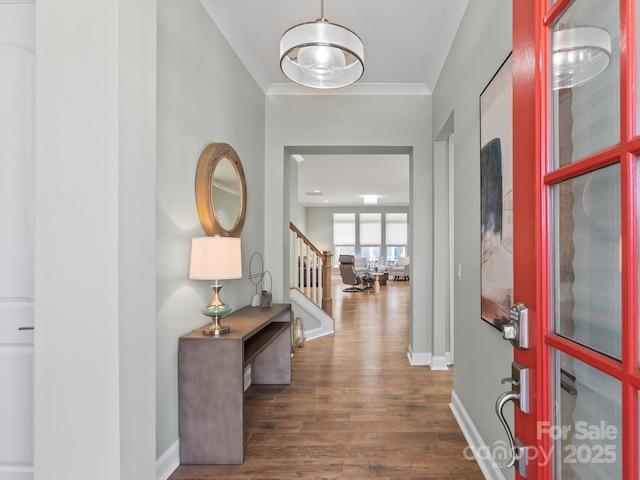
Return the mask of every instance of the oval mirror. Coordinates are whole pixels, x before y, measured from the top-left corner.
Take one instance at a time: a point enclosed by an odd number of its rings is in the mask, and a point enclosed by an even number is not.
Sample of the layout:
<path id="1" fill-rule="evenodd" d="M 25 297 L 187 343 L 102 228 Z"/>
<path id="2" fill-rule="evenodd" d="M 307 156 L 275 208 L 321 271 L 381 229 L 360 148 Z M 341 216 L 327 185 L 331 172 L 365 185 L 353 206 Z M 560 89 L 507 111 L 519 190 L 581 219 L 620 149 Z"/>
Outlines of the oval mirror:
<path id="1" fill-rule="evenodd" d="M 195 184 L 197 209 L 201 224 L 206 234 L 212 236 L 216 235 L 225 236 L 239 236 L 243 227 L 246 210 L 246 183 L 241 162 L 236 152 L 230 145 L 223 143 L 215 143 L 206 147 L 200 157 L 196 172 L 196 180 Z"/>

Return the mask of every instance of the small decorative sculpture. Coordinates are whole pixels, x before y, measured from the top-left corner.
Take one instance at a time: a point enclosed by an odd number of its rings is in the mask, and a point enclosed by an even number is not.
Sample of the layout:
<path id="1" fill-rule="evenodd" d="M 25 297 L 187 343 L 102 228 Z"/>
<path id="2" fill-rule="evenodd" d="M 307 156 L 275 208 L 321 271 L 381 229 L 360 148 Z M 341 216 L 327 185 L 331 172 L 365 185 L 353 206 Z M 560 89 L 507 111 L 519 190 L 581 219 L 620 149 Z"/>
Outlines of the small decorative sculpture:
<path id="1" fill-rule="evenodd" d="M 271 290 L 272 286 L 272 279 L 271 275 L 269 271 L 265 271 L 264 273 L 269 275 L 270 281 L 270 289 L 268 290 L 262 290 L 261 303 L 261 307 L 266 308 L 268 308 L 272 306 L 272 294 Z"/>

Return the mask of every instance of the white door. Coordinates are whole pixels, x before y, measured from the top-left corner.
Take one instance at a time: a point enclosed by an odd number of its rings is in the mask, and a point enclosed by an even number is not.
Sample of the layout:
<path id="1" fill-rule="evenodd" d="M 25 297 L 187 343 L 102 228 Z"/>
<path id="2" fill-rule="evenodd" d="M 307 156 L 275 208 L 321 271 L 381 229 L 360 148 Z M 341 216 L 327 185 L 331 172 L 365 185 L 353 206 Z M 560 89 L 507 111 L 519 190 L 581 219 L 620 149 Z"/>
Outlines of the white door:
<path id="1" fill-rule="evenodd" d="M 0 480 L 33 480 L 33 386 L 34 344 L 33 340 L 34 312 L 34 86 L 35 7 L 33 2 L 19 2 L 5 3 L 0 0 L 0 97 Z"/>

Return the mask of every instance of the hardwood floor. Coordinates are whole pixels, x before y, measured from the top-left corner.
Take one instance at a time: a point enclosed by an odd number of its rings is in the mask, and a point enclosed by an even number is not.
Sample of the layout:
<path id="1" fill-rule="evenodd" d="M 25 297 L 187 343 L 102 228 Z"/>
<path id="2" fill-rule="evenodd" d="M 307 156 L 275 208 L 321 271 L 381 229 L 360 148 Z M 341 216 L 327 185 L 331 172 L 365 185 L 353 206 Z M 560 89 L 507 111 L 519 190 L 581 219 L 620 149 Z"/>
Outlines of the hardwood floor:
<path id="1" fill-rule="evenodd" d="M 309 342 L 293 356 L 293 383 L 288 386 L 251 386 L 245 394 L 246 459 L 242 466 L 181 466 L 171 475 L 170 480 L 225 479 L 366 479 L 484 479 L 477 464 L 464 458 L 465 440 L 448 406 L 453 384 L 453 371 L 432 371 L 426 366 L 410 366 L 406 355 L 409 335 L 409 282 L 391 281 L 377 293 L 344 293 L 340 279 L 335 280 L 333 303 L 336 333 Z"/>

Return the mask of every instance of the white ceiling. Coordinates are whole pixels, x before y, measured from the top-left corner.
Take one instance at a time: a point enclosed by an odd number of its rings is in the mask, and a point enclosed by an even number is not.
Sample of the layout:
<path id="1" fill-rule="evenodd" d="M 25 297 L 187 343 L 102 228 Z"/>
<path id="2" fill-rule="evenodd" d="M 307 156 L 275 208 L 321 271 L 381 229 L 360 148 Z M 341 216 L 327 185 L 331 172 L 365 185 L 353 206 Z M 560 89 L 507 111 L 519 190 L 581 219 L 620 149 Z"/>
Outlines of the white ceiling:
<path id="1" fill-rule="evenodd" d="M 321 0 L 199 0 L 255 80 L 266 95 L 341 95 L 417 95 L 430 94 L 433 90 L 469 0 L 324 0 L 324 17 L 331 22 L 352 29 L 363 41 L 365 70 L 363 77 L 355 84 L 341 89 L 317 90 L 295 85 L 282 74 L 279 65 L 279 40 L 285 31 L 296 24 L 314 21 L 320 17 Z M 408 160 L 399 163 L 396 157 L 350 156 L 353 158 L 323 156 L 311 159 L 301 170 L 300 187 L 320 190 L 325 194 L 321 204 L 353 204 L 365 194 L 378 194 L 388 204 L 408 204 Z M 306 177 L 307 170 L 315 170 L 314 163 L 326 165 L 336 162 L 342 170 L 351 169 L 355 172 L 371 171 L 371 175 L 334 175 L 324 179 L 315 172 L 313 181 Z M 406 166 L 406 174 L 393 177 L 386 172 L 395 172 L 398 164 Z M 304 205 L 319 199 L 301 195 Z M 406 184 L 396 186 L 396 179 L 404 176 Z"/>
<path id="2" fill-rule="evenodd" d="M 365 73 L 358 83 L 345 88 L 331 90 L 329 94 L 431 94 L 469 0 L 324 0 L 324 15 L 327 20 L 353 30 L 363 40 L 365 53 Z M 320 17 L 321 0 L 201 0 L 202 4 L 266 95 L 293 94 L 322 94 L 320 91 L 294 85 L 281 73 L 279 65 L 279 41 L 283 33 L 294 25 L 314 21 Z"/>
<path id="3" fill-rule="evenodd" d="M 303 161 L 298 164 L 298 202 L 306 206 L 351 205 L 364 206 L 364 195 L 377 195 L 377 205 L 394 206 L 409 206 L 409 155 L 376 155 L 368 154 L 366 155 L 302 155 Z M 323 195 L 312 194 L 318 191 Z"/>

